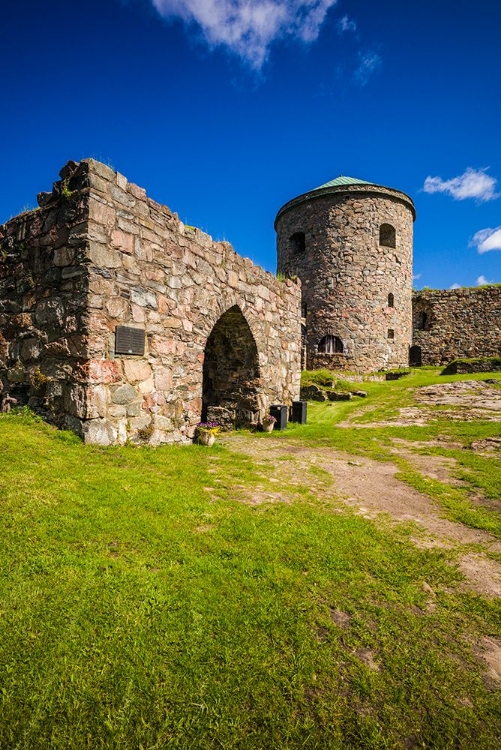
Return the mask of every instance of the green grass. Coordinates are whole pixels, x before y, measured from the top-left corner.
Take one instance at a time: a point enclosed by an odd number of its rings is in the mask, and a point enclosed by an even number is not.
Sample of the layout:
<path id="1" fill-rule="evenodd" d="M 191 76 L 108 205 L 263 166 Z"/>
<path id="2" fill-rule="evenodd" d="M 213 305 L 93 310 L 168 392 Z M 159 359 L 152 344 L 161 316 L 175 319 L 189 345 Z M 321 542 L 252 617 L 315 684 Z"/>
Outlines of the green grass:
<path id="1" fill-rule="evenodd" d="M 159 750 L 164 748 L 256 750 L 306 748 L 328 750 L 406 748 L 498 750 L 501 734 L 500 693 L 485 685 L 474 648 L 483 636 L 500 636 L 500 602 L 462 592 L 454 550 L 419 550 L 410 542 L 408 528 L 379 525 L 315 496 L 308 478 L 329 482 L 325 471 L 315 466 L 300 485 L 290 486 L 291 503 L 248 505 L 241 487 L 258 492 L 265 468 L 224 447 L 102 448 L 82 445 L 72 434 L 56 431 L 24 413 L 0 417 L 0 508 L 2 531 L 0 555 L 0 747 L 4 750 Z M 364 384 L 367 400 L 309 405 L 309 425 L 292 425 L 282 436 L 285 451 L 296 442 L 333 447 L 388 461 L 393 438 L 426 441 L 438 435 L 438 426 L 345 429 L 336 424 L 370 405 L 387 414 L 402 398 L 413 400 L 408 386 L 431 381 L 437 374 L 427 372 L 398 381 Z M 499 485 L 499 462 L 454 448 L 467 488 L 451 491 L 456 503 L 468 502 L 468 487 L 494 497 Z M 493 423 L 442 423 L 447 436 L 466 446 L 474 439 L 495 434 Z M 449 507 L 442 485 L 421 485 L 460 520 L 485 529 L 499 516 L 491 510 L 479 520 Z M 422 477 L 401 465 L 407 482 L 417 485 Z M 435 608 L 431 610 L 423 582 L 433 588 Z M 338 611 L 350 618 L 344 627 L 337 623 Z M 248 440 L 268 439 L 256 434 Z"/>
<path id="2" fill-rule="evenodd" d="M 479 455 L 468 449 L 472 441 L 501 435 L 499 422 L 487 421 L 456 421 L 447 419 L 447 408 L 438 407 L 430 408 L 434 418 L 426 425 L 374 427 L 368 426 L 397 417 L 400 408 L 418 405 L 414 396 L 416 387 L 465 380 L 483 380 L 496 377 L 501 385 L 500 374 L 479 373 L 466 375 L 442 376 L 437 368 L 426 368 L 398 381 L 364 383 L 364 388 L 368 393 L 367 399 L 342 402 L 308 404 L 309 423 L 305 425 L 290 425 L 283 438 L 305 440 L 313 445 L 328 446 L 357 455 L 363 455 L 377 460 L 396 461 L 392 450 L 395 438 L 418 444 L 416 452 L 427 455 L 439 455 L 454 459 L 458 466 L 453 475 L 464 482 L 464 487 L 458 488 L 422 476 L 401 458 L 397 461 L 401 469 L 398 477 L 411 486 L 429 495 L 440 504 L 446 517 L 471 527 L 487 531 L 501 539 L 501 515 L 493 509 L 473 503 L 470 497 L 473 491 L 489 500 L 499 500 L 501 496 L 501 457 Z M 337 427 L 339 423 L 351 418 L 354 429 Z M 423 448 L 420 444 L 438 440 L 443 441 L 443 446 L 427 446 Z M 461 449 L 450 448 L 447 441 L 463 445 Z"/>

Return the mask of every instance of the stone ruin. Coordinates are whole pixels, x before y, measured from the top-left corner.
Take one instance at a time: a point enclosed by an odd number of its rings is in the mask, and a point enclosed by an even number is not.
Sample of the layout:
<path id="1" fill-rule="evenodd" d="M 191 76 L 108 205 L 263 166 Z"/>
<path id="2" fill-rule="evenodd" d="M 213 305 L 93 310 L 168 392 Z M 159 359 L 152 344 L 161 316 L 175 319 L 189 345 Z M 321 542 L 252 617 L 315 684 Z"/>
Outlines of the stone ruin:
<path id="1" fill-rule="evenodd" d="M 362 372 L 421 364 L 440 365 L 462 357 L 498 357 L 501 353 L 501 286 L 412 293 L 412 226 L 415 215 L 412 199 L 399 191 L 343 176 L 286 203 L 276 215 L 278 266 L 283 282 L 237 254 L 228 242 L 216 242 L 202 231 L 185 225 L 167 208 L 148 198 L 144 190 L 93 158 L 66 164 L 51 192 L 38 194 L 39 208 L 14 217 L 0 228 L 0 409 L 27 405 L 56 425 L 73 430 L 87 442 L 109 445 L 128 442 L 190 442 L 199 420 L 216 420 L 225 427 L 259 424 L 272 403 L 289 405 L 300 396 L 300 366 Z"/>
<path id="2" fill-rule="evenodd" d="M 491 285 L 474 288 L 463 288 L 447 290 L 423 290 L 413 294 L 413 340 L 410 352 L 410 364 L 415 366 L 426 365 L 445 365 L 458 358 L 493 358 L 501 356 L 501 285 Z"/>
<path id="3" fill-rule="evenodd" d="M 105 445 L 122 444 L 129 440 L 154 443 L 191 441 L 198 421 L 215 418 L 226 426 L 257 425 L 273 402 L 289 405 L 299 396 L 300 364 L 300 284 L 291 280 L 281 281 L 237 254 L 228 242 L 217 242 L 199 230 L 184 225 L 169 209 L 148 198 L 145 191 L 108 167 L 92 159 L 67 163 L 50 193 L 38 194 L 39 208 L 21 215 L 0 226 L 0 396 L 3 409 L 26 404 L 55 425 L 75 431 L 87 442 Z"/>

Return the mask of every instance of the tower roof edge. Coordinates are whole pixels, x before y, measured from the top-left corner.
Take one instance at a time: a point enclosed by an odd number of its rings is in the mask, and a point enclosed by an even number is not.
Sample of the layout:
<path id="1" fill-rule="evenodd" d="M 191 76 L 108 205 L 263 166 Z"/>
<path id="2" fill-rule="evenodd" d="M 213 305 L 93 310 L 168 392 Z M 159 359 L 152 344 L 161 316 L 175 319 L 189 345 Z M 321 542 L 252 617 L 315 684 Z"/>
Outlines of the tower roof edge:
<path id="1" fill-rule="evenodd" d="M 339 176 L 333 180 L 296 197 L 284 204 L 279 210 L 275 219 L 275 229 L 278 219 L 287 211 L 300 204 L 332 194 L 355 193 L 365 194 L 370 193 L 378 193 L 383 194 L 398 200 L 406 204 L 410 209 L 415 221 L 416 215 L 414 203 L 410 197 L 405 193 L 399 190 L 363 180 L 346 176 Z"/>

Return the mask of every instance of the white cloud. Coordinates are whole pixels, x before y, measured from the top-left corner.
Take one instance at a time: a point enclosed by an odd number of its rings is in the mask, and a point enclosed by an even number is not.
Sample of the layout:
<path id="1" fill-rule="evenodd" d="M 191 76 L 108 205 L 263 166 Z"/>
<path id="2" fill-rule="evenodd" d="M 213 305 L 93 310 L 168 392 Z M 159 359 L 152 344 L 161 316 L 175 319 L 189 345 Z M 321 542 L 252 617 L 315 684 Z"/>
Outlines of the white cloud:
<path id="1" fill-rule="evenodd" d="M 454 283 L 448 288 L 451 290 L 458 289 L 462 288 L 460 284 L 456 283 Z"/>
<path id="2" fill-rule="evenodd" d="M 347 32 L 356 30 L 356 23 L 349 19 L 347 15 L 344 15 L 338 22 L 337 27 L 340 33 Z"/>
<path id="3" fill-rule="evenodd" d="M 381 57 L 376 52 L 367 52 L 365 53 L 360 53 L 359 56 L 360 60 L 358 68 L 355 70 L 354 77 L 359 84 L 363 86 L 367 83 L 371 75 L 379 69 L 382 63 Z"/>
<path id="4" fill-rule="evenodd" d="M 412 280 L 419 280 L 417 279 L 421 278 L 422 274 L 420 273 L 416 274 L 415 273 L 412 277 Z"/>
<path id="5" fill-rule="evenodd" d="M 482 275 L 477 278 L 477 285 L 481 286 L 484 285 L 488 285 L 494 283 L 493 281 L 490 281 L 485 278 L 486 277 Z"/>
<path id="6" fill-rule="evenodd" d="M 469 244 L 472 246 L 476 246 L 480 254 L 493 250 L 501 250 L 501 226 L 493 229 L 487 228 L 476 232 Z"/>
<path id="7" fill-rule="evenodd" d="M 259 70 L 265 61 L 272 43 L 288 36 L 310 43 L 316 40 L 329 9 L 336 4 L 338 0 L 151 0 L 160 15 L 167 19 L 178 17 L 186 23 L 198 25 L 206 42 L 212 47 L 223 45 L 246 61 L 252 68 Z"/>
<path id="8" fill-rule="evenodd" d="M 463 174 L 448 180 L 443 180 L 439 177 L 434 177 L 428 176 L 425 180 L 423 191 L 429 193 L 435 193 L 440 192 L 448 194 L 457 200 L 463 200 L 467 198 L 475 198 L 481 201 L 488 201 L 498 198 L 500 194 L 495 191 L 497 180 L 489 175 L 485 174 L 486 169 L 479 169 L 467 168 Z"/>

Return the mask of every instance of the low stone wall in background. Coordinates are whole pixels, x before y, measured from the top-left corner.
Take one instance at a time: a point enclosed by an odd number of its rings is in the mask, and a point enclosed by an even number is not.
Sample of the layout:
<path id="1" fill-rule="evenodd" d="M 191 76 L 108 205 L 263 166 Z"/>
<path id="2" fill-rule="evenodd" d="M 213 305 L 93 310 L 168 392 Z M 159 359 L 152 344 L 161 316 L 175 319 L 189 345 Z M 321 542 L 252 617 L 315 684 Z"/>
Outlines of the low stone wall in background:
<path id="1" fill-rule="evenodd" d="M 444 365 L 458 358 L 497 357 L 501 355 L 501 285 L 480 287 L 471 289 L 465 288 L 450 290 L 424 290 L 413 294 L 413 346 L 420 348 L 421 364 L 426 365 Z"/>
<path id="2" fill-rule="evenodd" d="M 490 359 L 480 358 L 479 359 L 465 360 L 456 360 L 448 364 L 442 373 L 443 374 L 463 374 L 501 371 L 501 358 L 494 358 Z"/>

